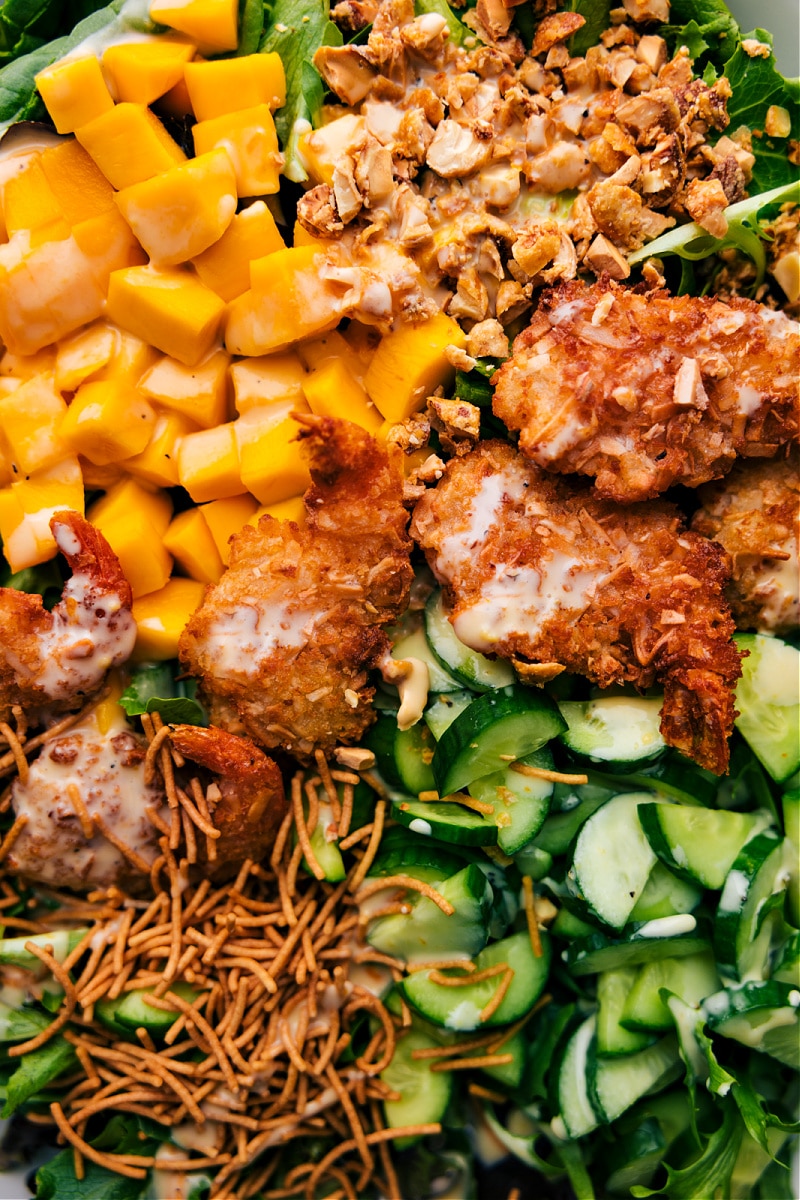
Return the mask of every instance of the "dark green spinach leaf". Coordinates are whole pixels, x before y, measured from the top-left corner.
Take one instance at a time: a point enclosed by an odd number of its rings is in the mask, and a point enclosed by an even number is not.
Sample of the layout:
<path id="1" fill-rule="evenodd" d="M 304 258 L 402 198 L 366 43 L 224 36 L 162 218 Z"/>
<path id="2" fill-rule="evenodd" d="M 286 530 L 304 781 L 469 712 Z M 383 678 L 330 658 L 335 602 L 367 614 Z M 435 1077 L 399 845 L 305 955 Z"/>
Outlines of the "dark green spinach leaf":
<path id="1" fill-rule="evenodd" d="M 70 1068 L 77 1060 L 73 1046 L 60 1034 L 57 1034 L 42 1046 L 22 1056 L 16 1069 L 10 1077 L 7 1084 L 5 1105 L 1 1113 L 2 1117 L 9 1117 L 24 1103 L 33 1097 L 50 1083 Z"/>
<path id="2" fill-rule="evenodd" d="M 165 723 L 207 724 L 207 714 L 195 697 L 196 686 L 192 680 L 175 680 L 175 674 L 180 670 L 178 662 L 146 664 L 136 670 L 129 684 L 118 701 L 129 717 L 157 711 Z"/>

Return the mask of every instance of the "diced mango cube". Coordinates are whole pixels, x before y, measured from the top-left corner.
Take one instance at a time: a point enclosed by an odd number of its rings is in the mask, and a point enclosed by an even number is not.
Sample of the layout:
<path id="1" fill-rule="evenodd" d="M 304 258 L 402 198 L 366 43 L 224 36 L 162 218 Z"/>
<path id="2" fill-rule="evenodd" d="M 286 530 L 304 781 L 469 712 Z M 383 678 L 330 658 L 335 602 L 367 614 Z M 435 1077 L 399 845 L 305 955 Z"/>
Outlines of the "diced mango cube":
<path id="1" fill-rule="evenodd" d="M 85 150 L 76 139 L 70 138 L 44 151 L 41 157 L 41 168 L 64 217 L 68 224 L 73 225 L 93 217 L 101 216 L 113 208 L 113 188 Z"/>
<path id="2" fill-rule="evenodd" d="M 111 272 L 131 266 L 144 265 L 147 261 L 147 257 L 129 226 L 113 206 L 105 213 L 85 220 L 75 225 L 72 232 L 74 238 L 87 258 L 91 269 L 104 294 L 107 290 Z"/>
<path id="3" fill-rule="evenodd" d="M 68 233 L 62 211 L 43 171 L 41 158 L 32 158 L 23 170 L 14 174 L 7 180 L 3 189 L 3 206 L 6 229 L 9 237 L 23 230 L 42 230 L 53 240 Z"/>
<path id="4" fill-rule="evenodd" d="M 153 21 L 167 25 L 186 34 L 198 43 L 201 49 L 216 50 L 236 50 L 238 43 L 238 0 L 150 0 L 150 16 Z"/>
<path id="5" fill-rule="evenodd" d="M 349 372 L 358 382 L 362 383 L 366 368 L 363 359 L 338 330 L 331 330 L 316 338 L 305 340 L 297 346 L 297 353 L 309 371 L 319 368 L 332 360 L 340 360 Z"/>
<path id="6" fill-rule="evenodd" d="M 175 41 L 165 37 L 142 42 L 124 42 L 108 47 L 103 54 L 102 65 L 118 100 L 149 105 L 167 92 L 183 78 L 184 67 L 193 58 L 196 48 L 189 43 Z"/>
<path id="7" fill-rule="evenodd" d="M 151 368 L 158 358 L 158 353 L 149 343 L 138 337 L 121 329 L 114 328 L 115 344 L 110 360 L 98 373 L 96 378 L 101 379 L 124 380 L 138 389 L 139 382 L 144 373 Z"/>
<path id="8" fill-rule="evenodd" d="M 160 538 L 165 533 L 170 524 L 173 510 L 172 501 L 166 492 L 145 487 L 133 479 L 126 477 L 107 491 L 105 495 L 93 503 L 87 513 L 87 519 L 103 532 L 107 525 L 113 524 L 130 512 L 134 511 L 142 513 Z"/>
<path id="9" fill-rule="evenodd" d="M 0 491 L 0 535 L 5 555 L 13 573 L 55 557 L 57 547 L 49 528 L 49 520 L 56 512 L 67 509 L 83 512 L 84 491 L 80 468 L 76 459 L 71 456 Z"/>
<path id="10" fill-rule="evenodd" d="M 251 262 L 251 288 L 229 304 L 225 335 L 226 345 L 230 353 L 257 356 L 284 348 L 301 339 L 334 327 L 345 313 L 345 306 L 340 289 L 336 289 L 319 276 L 327 257 L 316 247 L 295 247 L 279 251 Z"/>
<path id="11" fill-rule="evenodd" d="M 59 434 L 59 425 L 68 408 L 55 388 L 52 374 L 28 379 L 9 395 L 0 398 L 0 435 L 5 442 L 17 477 L 46 469 L 63 457 L 63 447 Z"/>
<path id="12" fill-rule="evenodd" d="M 170 576 L 172 567 L 172 558 L 143 510 L 133 509 L 103 521 L 102 533 L 119 559 L 121 567 L 131 586 L 134 598 L 148 594 L 163 588 Z"/>
<path id="13" fill-rule="evenodd" d="M 297 423 L 288 414 L 279 419 L 266 420 L 258 433 L 253 429 L 245 440 L 240 441 L 240 470 L 243 484 L 262 504 L 267 505 L 288 499 L 306 490 L 311 481 L 307 462 L 299 443 Z"/>
<path id="14" fill-rule="evenodd" d="M 371 433 L 375 433 L 382 425 L 382 417 L 362 386 L 350 373 L 342 359 L 329 359 L 308 375 L 304 384 L 304 392 L 312 412 L 317 415 L 336 417 L 353 422 Z"/>
<path id="15" fill-rule="evenodd" d="M 449 384 L 454 376 L 454 369 L 444 355 L 448 344 L 462 349 L 466 343 L 466 336 L 457 323 L 445 314 L 440 313 L 417 325 L 402 324 L 383 338 L 376 351 L 365 377 L 365 387 L 377 408 L 388 421 L 400 422 L 423 407 L 426 398 L 439 386 Z"/>
<path id="16" fill-rule="evenodd" d="M 117 335 L 110 325 L 103 321 L 99 321 L 62 340 L 57 347 L 55 366 L 55 386 L 60 391 L 72 392 L 82 383 L 88 380 L 108 363 L 115 349 Z"/>
<path id="17" fill-rule="evenodd" d="M 8 450 L 0 443 L 0 489 L 5 489 L 10 485 L 13 480 L 14 476 L 12 465 Z"/>
<path id="18" fill-rule="evenodd" d="M 294 223 L 292 242 L 293 247 L 297 247 L 316 246 L 324 249 L 331 244 L 330 240 L 314 236 L 298 220 Z"/>
<path id="19" fill-rule="evenodd" d="M 82 471 L 85 489 L 89 491 L 98 490 L 102 491 L 110 489 L 127 478 L 125 471 L 121 464 L 111 464 L 98 466 L 81 456 L 77 456 Z"/>
<path id="20" fill-rule="evenodd" d="M 334 168 L 339 161 L 364 138 L 366 130 L 365 117 L 349 113 L 319 128 L 302 134 L 298 140 L 299 153 L 309 175 L 315 183 L 332 185 Z"/>
<path id="21" fill-rule="evenodd" d="M 250 285 L 250 264 L 252 260 L 286 247 L 269 210 L 264 201 L 256 201 L 234 217 L 228 228 L 219 240 L 192 261 L 202 281 L 227 303 L 247 290 Z"/>
<path id="22" fill-rule="evenodd" d="M 178 452 L 178 466 L 180 483 L 198 503 L 242 494 L 249 489 L 242 483 L 239 471 L 239 462 L 233 424 L 229 423 L 187 435 L 181 441 Z"/>
<path id="23" fill-rule="evenodd" d="M 123 102 L 112 107 L 110 111 L 76 129 L 76 137 L 114 188 L 125 188 L 148 179 L 185 161 L 186 156 L 155 115 L 145 105 Z"/>
<path id="24" fill-rule="evenodd" d="M 156 106 L 159 112 L 167 116 L 174 117 L 180 119 L 187 116 L 192 118 L 193 114 L 191 102 L 184 78 L 181 78 L 166 94 L 159 99 Z"/>
<path id="25" fill-rule="evenodd" d="M 198 121 L 202 122 L 240 110 L 266 103 L 273 111 L 284 106 L 286 98 L 286 82 L 282 60 L 277 53 L 272 52 L 186 64 L 185 79 L 194 113 Z"/>
<path id="26" fill-rule="evenodd" d="M 38 74 L 35 79 L 37 89 L 58 132 L 63 134 L 69 133 L 113 109 L 114 101 L 105 83 L 97 57 L 93 54 L 84 57 L 57 61 Z"/>
<path id="27" fill-rule="evenodd" d="M 297 354 L 289 352 L 254 358 L 243 359 L 232 364 L 230 368 L 230 375 L 233 386 L 236 411 L 241 415 L 254 408 L 273 403 L 286 402 L 304 409 L 306 405 L 303 387 L 307 374 Z"/>
<path id="28" fill-rule="evenodd" d="M 12 353 L 23 355 L 32 354 L 100 316 L 104 302 L 103 293 L 95 277 L 91 263 L 72 236 L 62 240 L 46 243 L 21 256 L 11 267 L 4 269 L 5 262 L 17 256 L 16 238 L 0 248 L 0 338 Z"/>
<path id="29" fill-rule="evenodd" d="M 144 449 L 150 438 L 157 416 L 146 399 L 137 393 L 126 380 L 110 379 L 85 383 L 79 388 L 61 423 L 61 436 L 65 444 L 76 453 L 80 453 L 98 466 L 130 458 Z"/>
<path id="30" fill-rule="evenodd" d="M 251 108 L 239 110 L 196 124 L 192 131 L 196 154 L 204 155 L 215 149 L 224 149 L 229 155 L 235 171 L 236 187 L 240 198 L 278 192 L 280 170 L 284 161 L 279 151 L 277 134 L 272 113 L 268 105 L 262 104 Z"/>
<path id="31" fill-rule="evenodd" d="M 132 614 L 137 623 L 137 637 L 133 656 L 136 661 L 162 661 L 177 657 L 179 639 L 190 618 L 202 601 L 205 590 L 205 585 L 192 579 L 173 578 L 160 589 L 134 600 Z"/>
<path id="32" fill-rule="evenodd" d="M 280 521 L 292 521 L 302 528 L 307 524 L 307 515 L 303 496 L 299 495 L 272 504 L 259 506 L 254 514 L 245 523 L 257 528 L 260 520 L 263 515 L 267 514 Z"/>
<path id="33" fill-rule="evenodd" d="M 204 583 L 217 583 L 223 572 L 224 566 L 201 507 L 194 507 L 186 510 L 175 517 L 163 537 L 164 546 L 173 556 L 176 562 L 189 578 Z"/>
<path id="34" fill-rule="evenodd" d="M 213 501 L 202 506 L 202 511 L 216 548 L 222 560 L 223 564 L 227 566 L 230 560 L 230 538 L 239 532 L 259 507 L 251 495 L 244 495 Z"/>
<path id="35" fill-rule="evenodd" d="M 157 414 L 155 425 L 148 444 L 141 453 L 125 460 L 125 467 L 133 475 L 160 487 L 168 487 L 177 486 L 179 482 L 177 456 L 179 443 L 182 438 L 197 429 L 197 425 L 187 417 L 177 412 Z"/>
<path id="36" fill-rule="evenodd" d="M 121 213 L 154 263 L 162 265 L 177 265 L 201 253 L 220 238 L 232 220 L 237 207 L 236 182 L 233 166 L 226 150 L 221 148 L 200 155 L 159 175 L 118 192 L 115 199 Z"/>
<path id="37" fill-rule="evenodd" d="M 139 381 L 139 389 L 159 405 L 185 415 L 203 429 L 222 424 L 232 415 L 229 411 L 227 374 L 230 360 L 227 354 L 220 349 L 196 366 L 190 367 L 168 356 L 155 363 Z"/>
<path id="38" fill-rule="evenodd" d="M 31 378 L 43 374 L 51 373 L 55 370 L 56 356 L 55 347 L 47 346 L 37 352 L 30 354 L 15 354 L 7 350 L 0 356 L 0 378 L 14 377 L 17 387 L 20 380 Z"/>
<path id="39" fill-rule="evenodd" d="M 106 311 L 113 322 L 187 365 L 194 365 L 209 353 L 216 340 L 225 310 L 224 302 L 193 275 L 175 268 L 156 269 L 148 265 L 111 272 Z"/>

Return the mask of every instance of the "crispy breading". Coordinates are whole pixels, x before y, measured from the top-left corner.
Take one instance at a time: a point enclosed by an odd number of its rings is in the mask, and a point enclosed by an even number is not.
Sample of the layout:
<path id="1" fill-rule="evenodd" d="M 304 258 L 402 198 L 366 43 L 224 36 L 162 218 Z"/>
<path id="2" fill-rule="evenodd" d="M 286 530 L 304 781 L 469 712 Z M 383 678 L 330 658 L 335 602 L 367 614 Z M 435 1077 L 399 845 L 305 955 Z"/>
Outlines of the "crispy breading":
<path id="1" fill-rule="evenodd" d="M 569 482 L 545 474 L 506 443 L 490 440 L 465 457 L 450 461 L 443 480 L 416 505 L 411 529 L 445 591 L 455 632 L 463 642 L 479 651 L 511 659 L 527 678 L 529 663 L 559 664 L 603 687 L 628 682 L 645 689 L 658 682 L 664 689 L 661 728 L 666 741 L 717 774 L 728 768 L 727 740 L 734 723 L 734 685 L 740 674 L 739 654 L 730 638 L 735 628 L 723 591 L 729 576 L 727 557 L 721 547 L 692 532 L 685 532 L 678 509 L 662 501 L 627 507 L 599 498 L 587 484 Z"/>
<path id="2" fill-rule="evenodd" d="M 800 568 L 798 564 L 798 540 L 800 536 L 800 456 L 795 452 L 787 457 L 768 462 L 744 462 L 737 464 L 724 481 L 704 487 L 700 493 L 703 503 L 692 519 L 692 529 L 722 544 L 732 559 L 733 573 L 728 595 L 738 627 L 768 633 L 785 634 L 796 630 L 800 621 Z"/>
<path id="3" fill-rule="evenodd" d="M 355 743 L 373 719 L 367 673 L 389 649 L 384 628 L 406 608 L 411 575 L 400 469 L 386 451 L 358 426 L 329 418 L 299 416 L 300 434 L 308 448 L 313 482 L 305 497 L 307 529 L 264 515 L 256 528 L 247 526 L 232 540 L 231 563 L 218 585 L 211 587 L 181 637 L 180 655 L 189 670 L 201 680 L 202 693 L 215 725 L 246 733 L 267 747 L 281 746 L 300 759 L 307 759 L 315 747 L 328 751 L 339 742 Z"/>
<path id="4" fill-rule="evenodd" d="M 638 293 L 604 280 L 589 286 L 573 281 L 543 293 L 531 326 L 516 339 L 512 358 L 495 373 L 494 413 L 512 430 L 519 430 L 522 453 L 549 471 L 593 476 L 599 495 L 622 502 L 656 497 L 676 482 L 695 487 L 727 473 L 737 456 L 770 457 L 798 436 L 798 377 L 800 373 L 800 337 L 797 326 L 786 317 L 743 298 L 724 303 L 710 297 L 672 296 L 665 291 Z"/>

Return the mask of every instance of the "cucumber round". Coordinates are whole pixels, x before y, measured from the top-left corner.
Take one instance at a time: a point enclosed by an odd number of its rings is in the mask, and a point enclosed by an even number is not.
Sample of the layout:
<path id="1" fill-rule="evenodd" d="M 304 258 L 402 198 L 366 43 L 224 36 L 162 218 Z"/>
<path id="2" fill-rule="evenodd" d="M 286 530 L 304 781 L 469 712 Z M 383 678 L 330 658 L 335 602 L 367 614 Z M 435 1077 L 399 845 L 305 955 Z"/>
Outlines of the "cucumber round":
<path id="1" fill-rule="evenodd" d="M 432 899 L 423 895 L 411 902 L 409 914 L 397 913 L 377 918 L 367 926 L 367 940 L 378 950 L 408 962 L 457 957 L 473 958 L 487 943 L 493 891 L 483 871 L 475 863 L 470 865 L 442 882 L 436 882 L 436 889 L 456 910 L 448 916 Z"/>
<path id="2" fill-rule="evenodd" d="M 594 762 L 626 765 L 644 763 L 661 754 L 667 746 L 660 732 L 660 712 L 663 698 L 612 696 L 586 701 L 562 701 L 558 706 L 569 727 L 561 734 L 561 740 L 576 755 Z"/>
<path id="3" fill-rule="evenodd" d="M 679 914 L 692 912 L 700 902 L 703 893 L 701 889 L 670 871 L 660 861 L 655 863 L 645 886 L 630 915 L 631 922 L 643 922 Z"/>
<path id="4" fill-rule="evenodd" d="M 599 975 L 597 982 L 597 1055 L 610 1057 L 635 1053 L 656 1041 L 653 1035 L 639 1030 L 633 1031 L 622 1025 L 620 1021 L 628 995 L 639 974 L 639 968 L 635 966 L 606 971 Z"/>
<path id="5" fill-rule="evenodd" d="M 426 709 L 423 715 L 426 722 L 434 737 L 438 741 L 444 732 L 456 718 L 475 698 L 474 692 L 465 690 L 438 694 Z"/>
<path id="6" fill-rule="evenodd" d="M 396 660 L 414 658 L 425 663 L 428 669 L 429 681 L 429 692 L 441 693 L 458 691 L 463 687 L 463 683 L 444 668 L 432 653 L 423 628 L 421 626 L 410 633 L 406 633 L 393 643 L 391 657 Z"/>
<path id="7" fill-rule="evenodd" d="M 441 591 L 435 590 L 429 598 L 425 610 L 425 631 L 429 646 L 436 659 L 448 673 L 474 690 L 480 691 L 504 687 L 514 683 L 515 675 L 509 663 L 503 659 L 492 660 L 468 647 L 458 638 L 446 612 Z"/>
<path id="8" fill-rule="evenodd" d="M 743 846 L 771 822 L 767 812 L 746 813 L 670 804 L 655 803 L 640 806 L 638 817 L 654 853 L 675 873 L 708 889 L 717 890 L 722 888 L 727 875 Z"/>
<path id="9" fill-rule="evenodd" d="M 419 722 L 405 730 L 396 729 L 393 750 L 395 766 L 402 789 L 416 796 L 421 792 L 435 790 L 435 782 L 431 765 L 435 743 L 433 735 L 425 723 Z"/>
<path id="10" fill-rule="evenodd" d="M 772 980 L 763 982 L 748 982 L 741 987 L 722 990 L 707 998 L 702 1006 L 708 1025 L 714 1032 L 767 1054 L 795 1070 L 800 1070 L 800 991 L 786 984 Z"/>
<path id="11" fill-rule="evenodd" d="M 512 1055 L 512 1062 L 481 1068 L 483 1074 L 504 1086 L 510 1089 L 517 1088 L 521 1083 L 527 1062 L 528 1042 L 523 1032 L 519 1031 L 504 1044 L 499 1053 Z"/>
<path id="12" fill-rule="evenodd" d="M 568 1137 L 579 1138 L 596 1128 L 600 1119 L 590 1096 L 588 1082 L 589 1062 L 595 1051 L 595 1039 L 596 1017 L 592 1014 L 571 1034 L 556 1066 L 555 1096 L 558 1109 Z"/>
<path id="13" fill-rule="evenodd" d="M 535 839 L 538 847 L 553 855 L 563 854 L 567 850 L 585 821 L 614 795 L 628 788 L 607 787 L 590 784 L 569 786 L 556 783 L 553 793 L 550 812 Z"/>
<path id="14" fill-rule="evenodd" d="M 634 907 L 646 884 L 656 858 L 637 818 L 638 807 L 654 802 L 654 797 L 642 792 L 615 796 L 595 812 L 583 825 L 576 841 L 572 865 L 567 876 L 568 886 L 576 897 L 586 903 L 596 917 L 609 926 L 619 929 L 627 922 Z"/>
<path id="15" fill-rule="evenodd" d="M 776 981 L 789 984 L 796 988 L 800 988 L 800 931 L 794 930 L 788 940 L 780 949 L 776 957 L 776 962 L 770 978 Z"/>
<path id="16" fill-rule="evenodd" d="M 420 838 L 399 825 L 386 831 L 381 841 L 379 851 L 369 871 L 369 878 L 404 873 L 419 877 L 419 870 L 429 871 L 440 880 L 444 880 L 457 873 L 466 865 L 465 856 L 435 843 L 432 839 Z"/>
<path id="17" fill-rule="evenodd" d="M 169 1011 L 148 1005 L 146 998 L 153 993 L 154 988 L 145 988 L 130 991 L 124 994 L 113 1015 L 113 1019 L 120 1025 L 132 1032 L 141 1027 L 156 1035 L 165 1033 L 177 1019 L 179 1012 Z M 170 986 L 170 990 L 190 1004 L 198 997 L 198 991 L 185 982 L 178 982 Z"/>
<path id="18" fill-rule="evenodd" d="M 660 996 L 660 989 L 667 988 L 688 1004 L 695 1005 L 718 989 L 720 982 L 711 949 L 698 954 L 675 958 L 664 958 L 641 965 L 625 999 L 620 1017 L 622 1026 L 633 1031 L 664 1032 L 673 1030 L 674 1022 L 669 1009 Z"/>
<path id="19" fill-rule="evenodd" d="M 714 945 L 720 969 L 733 978 L 743 980 L 763 979 L 767 972 L 775 923 L 783 906 L 792 868 L 792 846 L 774 830 L 764 830 L 742 848 L 726 878 L 721 894 L 714 925 Z"/>
<path id="20" fill-rule="evenodd" d="M 437 1048 L 438 1043 L 421 1031 L 410 1029 L 398 1038 L 392 1060 L 381 1073 L 381 1080 L 395 1092 L 400 1094 L 400 1100 L 384 1100 L 384 1111 L 387 1127 L 400 1128 L 411 1125 L 435 1123 L 441 1121 L 450 1102 L 453 1086 L 453 1074 L 449 1072 L 431 1072 L 431 1060 L 412 1058 L 413 1050 Z M 399 1149 L 411 1144 L 417 1139 L 406 1138 L 395 1141 Z"/>
<path id="21" fill-rule="evenodd" d="M 800 675 L 800 650 L 775 637 L 758 634 L 737 634 L 734 639 L 739 649 L 749 652 L 742 662 L 742 676 L 736 688 L 736 705 L 739 712 L 735 724 L 763 766 L 778 783 L 787 780 L 800 766 L 800 703 L 798 697 L 798 679 Z"/>
<path id="22" fill-rule="evenodd" d="M 600 1058 L 590 1052 L 587 1063 L 588 1091 L 592 1104 L 603 1122 L 607 1123 L 615 1120 L 642 1096 L 651 1091 L 657 1091 L 682 1071 L 682 1064 L 679 1054 L 677 1037 L 671 1035 L 632 1055 L 615 1058 Z"/>
<path id="23" fill-rule="evenodd" d="M 598 932 L 576 940 L 567 948 L 567 964 L 573 976 L 580 976 L 613 970 L 628 966 L 633 966 L 667 957 L 680 957 L 701 952 L 711 947 L 707 927 L 697 924 L 692 916 L 684 918 L 682 928 L 677 923 L 683 919 L 678 916 L 647 922 L 624 938 L 614 939 Z"/>
<path id="24" fill-rule="evenodd" d="M 392 810 L 392 817 L 417 834 L 436 838 L 444 842 L 465 846 L 486 846 L 497 844 L 498 827 L 479 813 L 452 802 L 428 802 L 416 800 L 410 797 L 395 797 Z"/>
<path id="25" fill-rule="evenodd" d="M 494 806 L 494 821 L 498 828 L 497 844 L 504 853 L 512 855 L 523 848 L 537 833 L 548 814 L 554 785 L 551 781 L 526 776 L 510 767 L 474 781 L 467 788 L 473 797 Z M 545 746 L 521 760 L 524 765 L 552 770 L 553 756 Z"/>

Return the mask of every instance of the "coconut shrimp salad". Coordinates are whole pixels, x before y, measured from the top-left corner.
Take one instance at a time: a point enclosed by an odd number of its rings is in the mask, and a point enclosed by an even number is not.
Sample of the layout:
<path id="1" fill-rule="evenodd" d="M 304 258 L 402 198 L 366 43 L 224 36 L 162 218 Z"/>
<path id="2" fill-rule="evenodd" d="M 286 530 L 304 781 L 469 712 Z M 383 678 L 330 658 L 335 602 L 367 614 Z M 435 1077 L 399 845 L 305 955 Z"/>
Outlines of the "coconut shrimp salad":
<path id="1" fill-rule="evenodd" d="M 721 0 L 476 0 L 273 0 L 116 0 L 107 7 L 18 2 L 0 9 L 0 1088 L 6 1122 L 0 1176 L 43 1200 L 391 1200 L 658 1197 L 674 1200 L 792 1200 L 800 1057 L 800 661 L 798 415 L 800 268 L 800 88 L 778 72 L 769 31 L 741 27 Z"/>

